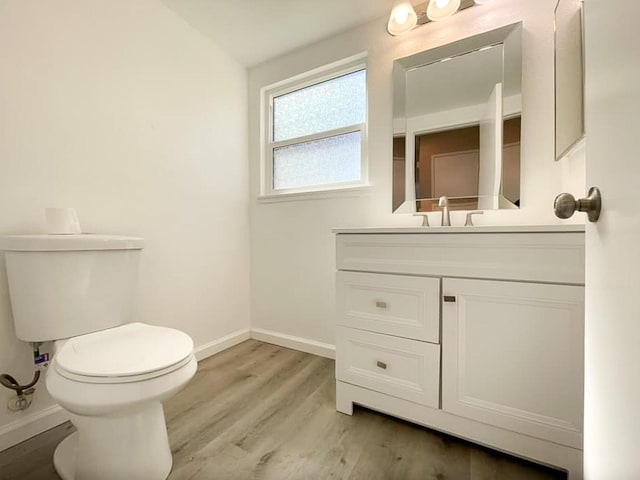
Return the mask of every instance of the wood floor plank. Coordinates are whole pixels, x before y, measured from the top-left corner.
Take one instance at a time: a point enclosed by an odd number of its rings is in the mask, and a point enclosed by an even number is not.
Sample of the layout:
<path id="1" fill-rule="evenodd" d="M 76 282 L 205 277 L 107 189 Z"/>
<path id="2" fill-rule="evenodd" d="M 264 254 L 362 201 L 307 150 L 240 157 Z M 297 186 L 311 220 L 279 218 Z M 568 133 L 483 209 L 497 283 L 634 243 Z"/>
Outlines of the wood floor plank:
<path id="1" fill-rule="evenodd" d="M 30 439 L 0 453 L 0 480 L 60 480 L 55 472 L 52 460 L 55 447 L 67 436 L 76 430 L 70 423 L 68 422 Z"/>
<path id="2" fill-rule="evenodd" d="M 519 460 L 419 426 L 362 408 L 356 408 L 352 417 L 335 411 L 335 363 L 331 360 L 249 339 L 243 343 L 200 362 L 196 375 L 187 387 L 166 403 L 165 412 L 174 459 L 170 480 L 302 480 L 310 479 L 375 480 L 558 480 L 567 478 L 565 474 Z M 5 480 L 57 480 L 52 463 L 52 455 L 56 444 L 74 429 L 70 424 L 65 424 L 19 445 L 0 453 L 0 479 Z"/>

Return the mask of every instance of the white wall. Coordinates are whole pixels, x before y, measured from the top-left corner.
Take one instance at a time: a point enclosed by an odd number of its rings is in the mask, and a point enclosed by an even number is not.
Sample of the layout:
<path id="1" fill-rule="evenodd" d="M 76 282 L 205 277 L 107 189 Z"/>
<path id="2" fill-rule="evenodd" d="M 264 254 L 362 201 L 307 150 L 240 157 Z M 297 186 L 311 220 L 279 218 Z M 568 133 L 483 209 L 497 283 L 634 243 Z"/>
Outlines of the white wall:
<path id="1" fill-rule="evenodd" d="M 522 20 L 524 24 L 523 53 L 523 77 L 522 208 L 516 211 L 492 211 L 478 218 L 477 224 L 535 224 L 558 223 L 551 210 L 555 194 L 567 189 L 576 194 L 584 194 L 584 157 L 554 163 L 553 133 L 553 11 L 557 0 L 495 0 L 459 13 L 445 22 L 423 26 L 402 37 L 391 37 L 386 32 L 386 17 L 252 68 L 249 72 L 249 146 L 251 187 L 252 327 L 330 344 L 334 344 L 334 282 L 335 256 L 333 227 L 348 227 L 406 225 L 418 226 L 422 220 L 406 215 L 391 214 L 392 130 L 392 60 L 494 28 Z M 268 203 L 256 200 L 259 190 L 260 88 L 314 68 L 368 50 L 369 126 L 368 146 L 371 188 L 362 195 Z M 464 212 L 452 212 L 452 224 L 462 224 Z M 435 224 L 439 221 L 434 213 L 430 223 Z M 577 216 L 573 221 L 585 221 Z"/>
<path id="2" fill-rule="evenodd" d="M 249 326 L 249 247 L 247 129 L 247 71 L 157 0 L 0 0 L 0 234 L 43 232 L 43 209 L 48 206 L 75 206 L 85 231 L 145 236 L 140 286 L 139 319 L 151 323 L 175 327 L 190 333 L 199 347 Z M 30 348 L 14 336 L 3 261 L 0 259 L 0 369 L 26 383 L 32 376 Z M 0 387 L 0 435 L 17 426 L 25 415 L 34 415 L 52 404 L 41 381 L 32 407 L 22 414 L 10 413 L 4 408 L 11 392 Z"/>

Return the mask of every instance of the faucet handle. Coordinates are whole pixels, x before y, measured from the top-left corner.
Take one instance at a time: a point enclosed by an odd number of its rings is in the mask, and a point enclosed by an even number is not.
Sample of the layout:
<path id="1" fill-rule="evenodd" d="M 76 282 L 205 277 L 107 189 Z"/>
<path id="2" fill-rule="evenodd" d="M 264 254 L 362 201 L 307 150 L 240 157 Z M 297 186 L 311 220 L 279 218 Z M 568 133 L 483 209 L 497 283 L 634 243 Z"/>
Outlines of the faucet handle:
<path id="1" fill-rule="evenodd" d="M 422 225 L 424 227 L 428 227 L 429 225 L 430 227 L 427 213 L 421 213 L 417 212 L 412 214 L 414 215 L 412 216 L 419 216 L 423 218 Z"/>
<path id="2" fill-rule="evenodd" d="M 472 216 L 475 215 L 481 215 L 485 213 L 482 211 L 471 211 L 466 214 L 466 218 L 464 226 L 473 226 Z"/>

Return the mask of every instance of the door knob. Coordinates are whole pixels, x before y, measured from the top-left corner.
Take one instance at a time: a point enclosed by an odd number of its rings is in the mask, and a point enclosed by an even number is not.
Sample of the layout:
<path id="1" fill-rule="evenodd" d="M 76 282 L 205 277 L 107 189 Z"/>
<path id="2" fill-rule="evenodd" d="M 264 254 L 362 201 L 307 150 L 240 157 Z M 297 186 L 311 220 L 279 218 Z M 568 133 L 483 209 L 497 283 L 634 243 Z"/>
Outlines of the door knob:
<path id="1" fill-rule="evenodd" d="M 558 218 L 565 219 L 570 218 L 576 210 L 587 213 L 587 217 L 590 222 L 596 222 L 599 218 L 601 207 L 601 195 L 598 187 L 591 187 L 586 198 L 576 200 L 570 193 L 562 193 L 556 196 L 554 203 L 555 214 Z"/>

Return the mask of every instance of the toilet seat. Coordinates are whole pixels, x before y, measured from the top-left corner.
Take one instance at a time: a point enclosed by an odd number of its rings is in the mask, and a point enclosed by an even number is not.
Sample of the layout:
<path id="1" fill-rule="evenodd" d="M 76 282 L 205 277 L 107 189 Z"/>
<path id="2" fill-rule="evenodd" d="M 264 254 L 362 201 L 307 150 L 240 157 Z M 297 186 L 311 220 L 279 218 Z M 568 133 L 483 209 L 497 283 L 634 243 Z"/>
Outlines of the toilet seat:
<path id="1" fill-rule="evenodd" d="M 54 364 L 57 372 L 68 379 L 88 383 L 123 383 L 136 382 L 164 375 L 182 367 L 190 362 L 193 351 L 193 341 L 186 333 L 170 328 L 147 325 L 142 323 L 131 323 L 109 329 L 71 338 L 59 349 L 54 358 Z"/>

